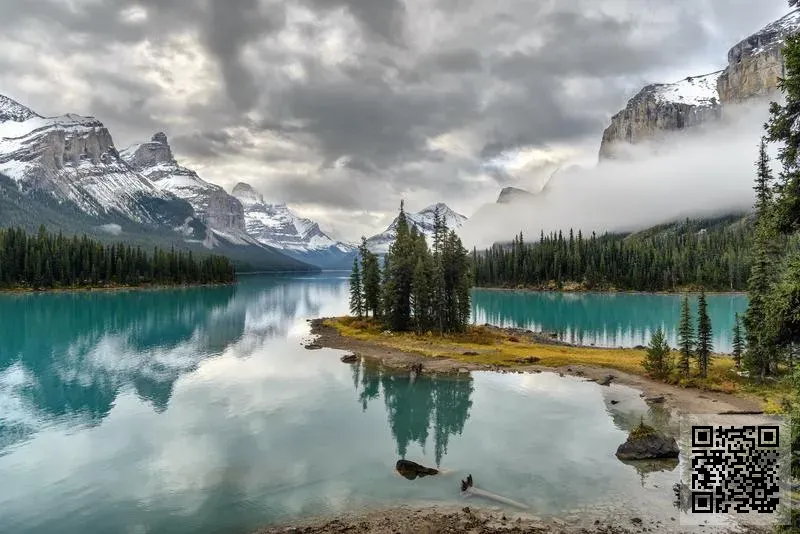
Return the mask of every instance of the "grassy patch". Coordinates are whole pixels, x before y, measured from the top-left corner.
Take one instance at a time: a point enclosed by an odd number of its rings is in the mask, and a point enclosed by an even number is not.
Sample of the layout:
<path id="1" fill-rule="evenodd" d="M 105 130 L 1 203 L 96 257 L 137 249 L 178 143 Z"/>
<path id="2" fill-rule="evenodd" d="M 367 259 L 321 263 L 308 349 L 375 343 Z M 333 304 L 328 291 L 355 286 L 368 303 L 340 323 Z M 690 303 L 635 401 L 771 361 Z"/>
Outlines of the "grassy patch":
<path id="1" fill-rule="evenodd" d="M 380 323 L 371 319 L 343 318 L 327 319 L 325 325 L 333 327 L 342 335 L 402 351 L 418 353 L 431 358 L 445 358 L 459 361 L 510 368 L 526 365 L 525 361 L 530 358 L 538 358 L 537 365 L 554 368 L 576 365 L 586 365 L 617 370 L 641 376 L 648 376 L 642 364 L 645 354 L 645 350 L 589 347 L 575 347 L 553 344 L 537 343 L 502 331 L 481 326 L 472 326 L 464 334 L 444 335 L 388 332 Z M 765 411 L 772 413 L 783 413 L 793 397 L 791 385 L 786 381 L 758 383 L 739 376 L 736 371 L 733 360 L 727 356 L 715 355 L 712 360 L 708 378 L 679 379 L 674 375 L 669 382 L 677 386 L 753 397 L 761 403 Z"/>
<path id="2" fill-rule="evenodd" d="M 629 435 L 629 439 L 634 440 L 646 438 L 652 436 L 659 435 L 655 428 L 647 425 L 641 420 L 639 425 L 638 425 L 631 430 Z"/>

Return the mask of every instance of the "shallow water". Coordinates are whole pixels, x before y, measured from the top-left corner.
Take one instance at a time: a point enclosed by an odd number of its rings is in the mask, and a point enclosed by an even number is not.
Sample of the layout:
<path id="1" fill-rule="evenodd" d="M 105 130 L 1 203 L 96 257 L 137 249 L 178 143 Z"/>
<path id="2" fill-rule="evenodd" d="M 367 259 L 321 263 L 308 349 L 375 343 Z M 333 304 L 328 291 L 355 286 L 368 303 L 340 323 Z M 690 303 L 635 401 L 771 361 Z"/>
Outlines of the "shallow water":
<path id="1" fill-rule="evenodd" d="M 459 480 L 472 472 L 476 486 L 529 505 L 532 512 L 542 514 L 617 504 L 668 517 L 678 470 L 645 474 L 615 459 L 614 451 L 642 416 L 662 426 L 669 424 L 667 413 L 649 411 L 635 390 L 619 386 L 607 387 L 547 373 L 535 375 L 479 373 L 458 377 L 423 377 L 412 383 L 408 376 L 369 365 L 342 365 L 339 351 L 303 349 L 308 332 L 306 318 L 344 313 L 347 299 L 346 277 L 326 274 L 315 277 L 246 277 L 235 287 L 118 292 L 0 295 L 0 531 L 22 533 L 122 532 L 246 532 L 263 525 L 312 515 L 422 501 L 460 504 Z M 446 475 L 409 481 L 394 473 L 393 465 L 400 456 L 449 471 Z"/>

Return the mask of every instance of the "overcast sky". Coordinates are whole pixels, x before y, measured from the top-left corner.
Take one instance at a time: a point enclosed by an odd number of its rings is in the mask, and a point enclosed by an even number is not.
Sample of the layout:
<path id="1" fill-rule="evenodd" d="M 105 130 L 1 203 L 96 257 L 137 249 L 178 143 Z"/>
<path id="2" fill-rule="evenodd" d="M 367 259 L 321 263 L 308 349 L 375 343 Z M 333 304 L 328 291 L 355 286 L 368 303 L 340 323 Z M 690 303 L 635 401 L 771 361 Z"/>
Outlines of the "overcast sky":
<path id="1" fill-rule="evenodd" d="M 110 129 L 119 148 L 148 138 L 157 131 L 166 131 L 178 160 L 229 190 L 237 181 L 247 181 L 272 201 L 282 201 L 350 239 L 379 230 L 390 221 L 402 196 L 413 211 L 440 200 L 467 216 L 494 199 L 502 186 L 527 184 L 554 166 L 595 160 L 602 132 L 610 119 L 644 83 L 671 81 L 724 68 L 729 47 L 790 10 L 783 0 L 236 0 L 0 0 L 0 91 L 46 116 L 70 112 L 98 116 Z"/>

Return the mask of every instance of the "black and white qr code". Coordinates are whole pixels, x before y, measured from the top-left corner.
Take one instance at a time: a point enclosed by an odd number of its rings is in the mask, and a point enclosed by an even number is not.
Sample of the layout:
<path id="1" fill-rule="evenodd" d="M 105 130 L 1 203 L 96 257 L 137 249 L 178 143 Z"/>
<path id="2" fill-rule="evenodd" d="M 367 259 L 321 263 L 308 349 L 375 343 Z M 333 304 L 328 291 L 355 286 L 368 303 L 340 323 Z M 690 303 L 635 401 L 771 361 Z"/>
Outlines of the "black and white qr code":
<path id="1" fill-rule="evenodd" d="M 780 425 L 733 426 L 693 425 L 691 429 L 691 511 L 696 514 L 775 514 L 780 504 L 781 465 L 780 442 Z"/>

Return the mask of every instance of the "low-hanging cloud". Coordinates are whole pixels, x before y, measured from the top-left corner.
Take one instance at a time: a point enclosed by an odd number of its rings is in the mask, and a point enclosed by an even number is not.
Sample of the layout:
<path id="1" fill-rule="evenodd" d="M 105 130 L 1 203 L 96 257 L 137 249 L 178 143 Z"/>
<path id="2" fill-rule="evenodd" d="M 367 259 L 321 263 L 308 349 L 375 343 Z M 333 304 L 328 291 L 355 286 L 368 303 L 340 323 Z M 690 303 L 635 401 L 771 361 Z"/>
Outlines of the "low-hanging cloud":
<path id="1" fill-rule="evenodd" d="M 585 233 L 623 232 L 636 230 L 687 217 L 709 217 L 732 213 L 743 213 L 751 208 L 754 200 L 753 183 L 759 141 L 768 112 L 767 102 L 759 101 L 745 106 L 726 110 L 725 120 L 701 130 L 672 134 L 651 143 L 630 147 L 625 161 L 605 161 L 593 168 L 573 168 L 553 177 L 538 196 L 508 204 L 485 205 L 471 218 L 460 233 L 467 246 L 485 247 L 497 242 L 508 241 L 520 231 L 534 239 L 538 237 L 540 232 L 579 230 Z"/>

